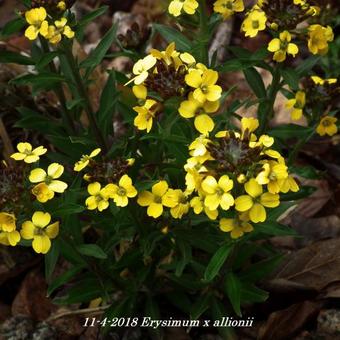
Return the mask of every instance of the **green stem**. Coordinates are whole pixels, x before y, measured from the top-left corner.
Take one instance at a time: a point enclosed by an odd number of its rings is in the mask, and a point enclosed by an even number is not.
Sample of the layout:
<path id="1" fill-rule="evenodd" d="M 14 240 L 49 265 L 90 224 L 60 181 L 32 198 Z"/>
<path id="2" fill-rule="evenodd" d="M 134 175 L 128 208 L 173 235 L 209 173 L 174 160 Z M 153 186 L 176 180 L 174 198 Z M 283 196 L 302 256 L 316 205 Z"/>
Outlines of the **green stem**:
<path id="1" fill-rule="evenodd" d="M 77 91 L 80 97 L 84 100 L 86 108 L 85 110 L 90 126 L 98 144 L 101 146 L 104 152 L 109 151 L 107 146 L 106 141 L 97 123 L 93 109 L 82 77 L 79 71 L 78 64 L 74 57 L 71 49 L 73 45 L 64 44 L 64 50 L 66 58 L 72 72 L 74 78 Z"/>
<path id="2" fill-rule="evenodd" d="M 274 107 L 276 98 L 282 86 L 281 81 L 281 71 L 280 73 L 281 68 L 280 65 L 279 65 L 274 68 L 272 83 L 268 92 L 268 98 L 267 96 L 268 104 L 267 109 L 265 113 L 265 122 L 260 128 L 259 133 L 262 134 L 268 129 L 269 124 L 270 120 L 274 117 Z"/>
<path id="3" fill-rule="evenodd" d="M 199 10 L 200 16 L 200 25 L 199 38 L 200 42 L 201 58 L 202 58 L 201 62 L 208 66 L 209 62 L 209 56 L 208 51 L 209 35 L 208 18 L 207 14 L 206 1 L 204 0 L 200 0 L 200 6 Z"/>
<path id="4" fill-rule="evenodd" d="M 315 129 L 313 129 L 313 131 L 308 135 L 304 138 L 299 140 L 299 141 L 295 146 L 293 150 L 290 154 L 288 158 L 288 164 L 291 165 L 294 163 L 299 152 L 302 148 L 313 136 L 315 132 Z"/>
<path id="5" fill-rule="evenodd" d="M 72 119 L 70 111 L 67 108 L 66 102 L 66 98 L 63 90 L 62 85 L 58 84 L 55 90 L 55 92 L 60 102 L 62 108 L 61 115 L 62 113 L 62 118 L 65 124 L 67 129 L 70 134 L 73 134 L 76 130 L 73 119 Z M 45 53 L 49 53 L 50 51 L 47 41 L 43 38 L 40 38 L 41 45 L 43 50 Z M 49 63 L 49 65 L 48 66 L 51 72 L 57 74 L 58 74 L 58 72 L 53 60 Z"/>

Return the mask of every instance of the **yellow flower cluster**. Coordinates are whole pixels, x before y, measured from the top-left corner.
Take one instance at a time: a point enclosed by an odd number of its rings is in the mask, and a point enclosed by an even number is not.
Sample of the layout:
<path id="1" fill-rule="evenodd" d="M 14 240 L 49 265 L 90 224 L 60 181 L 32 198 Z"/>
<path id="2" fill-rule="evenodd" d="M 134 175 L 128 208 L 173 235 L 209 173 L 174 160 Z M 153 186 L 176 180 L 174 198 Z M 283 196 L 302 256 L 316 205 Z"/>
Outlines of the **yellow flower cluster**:
<path id="1" fill-rule="evenodd" d="M 214 123 L 210 115 L 218 110 L 220 105 L 219 101 L 222 91 L 221 87 L 217 85 L 218 75 L 216 71 L 209 69 L 204 65 L 196 62 L 193 56 L 188 53 L 181 53 L 175 50 L 175 43 L 171 43 L 165 51 L 151 50 L 150 54 L 136 63 L 133 68 L 134 78 L 128 82 L 134 82 L 133 92 L 138 101 L 138 105 L 133 108 L 137 115 L 134 120 L 134 125 L 140 130 L 145 130 L 149 132 L 153 126 L 153 122 L 162 107 L 162 102 L 153 98 L 148 96 L 149 92 L 157 92 L 164 101 L 169 97 L 185 97 L 186 99 L 182 101 L 178 110 L 180 115 L 185 118 L 194 118 L 194 126 L 201 134 L 207 134 L 212 131 L 214 127 Z"/>
<path id="2" fill-rule="evenodd" d="M 99 182 L 93 182 L 88 185 L 88 192 L 90 195 L 86 200 L 85 204 L 89 210 L 93 210 L 97 209 L 101 212 L 109 207 L 109 201 L 111 198 L 118 207 L 124 207 L 128 205 L 129 199 L 137 196 L 137 189 L 133 186 L 131 178 L 126 174 L 120 178 L 119 183 L 115 184 L 109 183 L 103 189 Z"/>
<path id="3" fill-rule="evenodd" d="M 75 33 L 74 32 L 67 23 L 67 17 L 62 17 L 58 20 L 56 20 L 49 15 L 44 7 L 39 7 L 37 8 L 33 8 L 25 12 L 25 18 L 28 26 L 25 32 L 25 36 L 30 40 L 36 40 L 39 34 L 46 39 L 52 44 L 56 44 L 60 42 L 64 36 L 70 39 L 74 37 Z M 65 11 L 66 7 L 64 2 L 60 2 L 59 8 Z"/>
<path id="4" fill-rule="evenodd" d="M 251 223 L 264 222 L 267 217 L 266 208 L 273 208 L 279 206 L 280 202 L 279 192 L 286 193 L 290 191 L 298 191 L 298 186 L 295 180 L 290 176 L 283 157 L 277 152 L 270 148 L 274 142 L 273 138 L 266 135 L 257 138 L 254 133 L 258 126 L 258 121 L 253 118 L 243 118 L 241 134 L 228 131 L 219 131 L 214 138 L 208 138 L 203 135 L 197 138 L 189 147 L 191 157 L 185 166 L 186 173 L 186 192 L 195 195 L 190 201 L 191 206 L 196 214 L 204 213 L 211 219 L 215 220 L 220 214 L 225 215 L 225 212 L 231 212 L 234 218 L 221 218 L 220 227 L 222 231 L 230 232 L 232 238 L 237 238 L 254 229 Z"/>
<path id="5" fill-rule="evenodd" d="M 173 189 L 169 188 L 166 181 L 162 180 L 153 185 L 151 191 L 143 191 L 139 193 L 137 202 L 140 206 L 147 207 L 147 213 L 149 217 L 157 218 L 161 216 L 164 211 L 164 207 L 170 208 L 170 213 L 173 218 L 178 219 L 182 218 L 183 215 L 188 213 L 190 206 L 186 193 L 179 189 Z"/>

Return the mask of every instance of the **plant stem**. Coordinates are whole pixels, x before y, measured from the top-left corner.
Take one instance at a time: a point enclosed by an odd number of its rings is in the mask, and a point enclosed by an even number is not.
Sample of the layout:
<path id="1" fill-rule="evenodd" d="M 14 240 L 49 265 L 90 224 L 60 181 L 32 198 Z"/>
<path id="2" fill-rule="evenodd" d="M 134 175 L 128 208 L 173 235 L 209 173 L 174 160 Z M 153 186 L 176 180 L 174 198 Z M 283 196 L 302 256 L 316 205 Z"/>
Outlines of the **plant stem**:
<path id="1" fill-rule="evenodd" d="M 208 19 L 206 9 L 206 1 L 204 0 L 200 0 L 200 6 L 199 10 L 200 16 L 200 33 L 199 31 L 200 37 L 199 36 L 200 42 L 200 46 L 201 58 L 202 58 L 201 62 L 208 66 L 209 62 L 209 54 L 208 52 L 209 34 Z"/>
<path id="2" fill-rule="evenodd" d="M 315 129 L 313 129 L 313 131 L 308 135 L 304 138 L 299 140 L 299 142 L 297 143 L 292 151 L 289 156 L 288 160 L 288 164 L 291 165 L 293 164 L 296 159 L 297 156 L 302 147 L 312 138 L 315 132 Z"/>
<path id="3" fill-rule="evenodd" d="M 84 100 L 86 108 L 85 110 L 89 123 L 97 142 L 102 148 L 105 153 L 109 150 L 107 146 L 106 141 L 97 123 L 93 109 L 82 77 L 79 71 L 79 68 L 77 62 L 74 57 L 71 49 L 73 45 L 64 44 L 64 49 L 65 55 L 73 75 L 79 96 Z"/>
<path id="4" fill-rule="evenodd" d="M 73 119 L 72 119 L 70 111 L 67 109 L 66 102 L 66 98 L 63 90 L 62 85 L 58 84 L 56 90 L 55 88 L 55 92 L 59 100 L 62 107 L 62 118 L 67 128 L 69 133 L 74 133 L 76 130 Z M 40 38 L 41 45 L 43 50 L 45 53 L 49 53 L 50 51 L 47 41 L 43 38 Z M 58 72 L 53 60 L 48 65 L 51 72 L 57 74 Z"/>
<path id="5" fill-rule="evenodd" d="M 273 118 L 274 114 L 274 108 L 275 102 L 277 95 L 281 88 L 281 71 L 280 73 L 281 68 L 279 64 L 278 66 L 276 66 L 273 72 L 273 77 L 271 85 L 269 90 L 267 100 L 268 98 L 268 104 L 267 108 L 268 108 L 265 113 L 265 118 L 264 123 L 260 127 L 259 133 L 262 134 L 268 129 L 269 123 L 272 118 Z"/>

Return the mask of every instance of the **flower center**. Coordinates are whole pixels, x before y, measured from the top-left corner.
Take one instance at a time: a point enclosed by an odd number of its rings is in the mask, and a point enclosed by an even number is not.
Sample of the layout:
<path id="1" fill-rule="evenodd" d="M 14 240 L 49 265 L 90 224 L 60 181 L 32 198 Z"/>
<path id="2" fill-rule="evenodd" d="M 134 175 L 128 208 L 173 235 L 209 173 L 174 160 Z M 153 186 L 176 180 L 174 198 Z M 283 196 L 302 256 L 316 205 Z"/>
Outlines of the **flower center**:
<path id="1" fill-rule="evenodd" d="M 125 196 L 126 194 L 126 190 L 124 188 L 120 187 L 119 187 L 117 191 L 117 194 L 120 196 Z"/>
<path id="2" fill-rule="evenodd" d="M 258 29 L 260 25 L 259 26 L 259 22 L 260 21 L 256 20 L 252 22 L 252 25 L 253 29 Z"/>
<path id="3" fill-rule="evenodd" d="M 155 196 L 154 198 L 154 202 L 158 204 L 160 204 L 162 202 L 162 198 L 159 196 Z"/>

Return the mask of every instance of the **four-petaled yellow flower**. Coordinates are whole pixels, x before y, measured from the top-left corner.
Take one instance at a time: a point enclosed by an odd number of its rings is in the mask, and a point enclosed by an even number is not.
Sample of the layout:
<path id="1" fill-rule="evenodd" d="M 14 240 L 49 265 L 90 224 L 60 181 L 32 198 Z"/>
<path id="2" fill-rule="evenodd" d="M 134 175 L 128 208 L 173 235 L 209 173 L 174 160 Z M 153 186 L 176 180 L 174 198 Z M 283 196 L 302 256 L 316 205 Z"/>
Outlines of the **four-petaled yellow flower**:
<path id="1" fill-rule="evenodd" d="M 91 155 L 83 155 L 80 160 L 76 163 L 73 170 L 78 172 L 82 170 L 86 167 L 87 167 L 91 160 L 101 152 L 101 150 L 102 149 L 98 148 L 94 150 L 89 154 Z"/>
<path id="2" fill-rule="evenodd" d="M 336 126 L 337 118 L 330 116 L 326 116 L 321 119 L 319 124 L 316 129 L 316 131 L 320 136 L 329 135 L 327 136 L 332 136 L 337 133 L 338 129 L 337 124 Z"/>
<path id="3" fill-rule="evenodd" d="M 294 99 L 289 99 L 286 104 L 286 108 L 292 109 L 291 114 L 292 121 L 293 120 L 298 120 L 302 117 L 304 108 L 306 103 L 306 95 L 304 91 L 297 91 Z"/>
<path id="4" fill-rule="evenodd" d="M 236 12 L 242 12 L 244 9 L 244 5 L 243 0 L 217 0 L 214 4 L 214 12 L 219 13 L 221 14 L 224 19 L 228 19 L 229 18 Z"/>
<path id="5" fill-rule="evenodd" d="M 197 100 L 193 97 L 193 93 L 190 93 L 188 99 L 182 102 L 181 103 L 178 111 L 182 117 L 187 118 L 191 118 L 195 117 L 194 124 L 196 129 L 201 133 L 206 135 L 214 129 L 214 122 L 210 116 L 206 113 L 213 113 L 217 111 L 220 105 L 219 101 L 212 102 L 210 101 L 206 101 L 203 104 Z"/>
<path id="6" fill-rule="evenodd" d="M 220 229 L 224 232 L 230 232 L 230 235 L 232 239 L 236 239 L 241 237 L 246 233 L 253 231 L 253 227 L 248 221 L 244 221 L 239 218 L 238 219 L 222 218 L 219 223 L 219 225 Z"/>
<path id="7" fill-rule="evenodd" d="M 254 9 L 250 12 L 249 12 L 242 24 L 241 29 L 245 32 L 245 36 L 248 37 L 255 37 L 258 33 L 260 31 L 264 30 L 266 27 L 267 18 L 265 12 L 259 9 Z"/>
<path id="8" fill-rule="evenodd" d="M 47 15 L 45 8 L 41 7 L 37 8 L 34 8 L 30 10 L 25 12 L 25 18 L 27 22 L 30 26 L 26 29 L 25 34 L 26 37 L 30 40 L 35 40 L 37 37 L 39 33 L 44 37 L 48 34 L 48 23 L 46 19 Z"/>
<path id="9" fill-rule="evenodd" d="M 118 185 L 114 184 L 108 184 L 105 189 L 106 189 L 109 196 L 109 197 L 113 199 L 116 205 L 120 207 L 124 207 L 128 205 L 128 198 L 131 198 L 136 196 L 137 195 L 137 191 L 135 187 L 133 186 L 131 178 L 127 175 L 125 173 L 120 179 Z"/>
<path id="10" fill-rule="evenodd" d="M 51 247 L 51 239 L 53 239 L 58 235 L 59 231 L 59 222 L 55 222 L 50 224 L 51 220 L 51 216 L 49 213 L 45 213 L 41 211 L 36 211 L 32 217 L 32 221 L 25 221 L 22 226 L 21 233 L 22 238 L 28 240 L 33 239 L 32 246 L 35 252 L 45 254 L 48 252 Z"/>
<path id="11" fill-rule="evenodd" d="M 176 17 L 180 16 L 182 12 L 182 10 L 187 14 L 192 15 L 194 14 L 199 5 L 197 1 L 198 0 L 173 0 L 169 5 L 168 10 L 170 14 Z"/>
<path id="12" fill-rule="evenodd" d="M 138 113 L 134 120 L 134 125 L 140 130 L 146 130 L 148 134 L 151 129 L 153 124 L 153 119 L 154 119 L 159 107 L 158 102 L 152 99 L 147 99 L 144 104 L 143 106 L 136 106 L 132 109 Z"/>
<path id="13" fill-rule="evenodd" d="M 75 33 L 67 24 L 67 19 L 63 17 L 59 20 L 54 21 L 54 25 L 50 25 L 48 28 L 48 33 L 46 36 L 50 43 L 55 44 L 59 43 L 61 40 L 63 35 L 70 39 L 74 37 Z"/>
<path id="14" fill-rule="evenodd" d="M 87 188 L 88 192 L 91 196 L 86 199 L 85 203 L 87 207 L 89 210 L 93 210 L 98 209 L 99 211 L 103 211 L 109 207 L 109 197 L 110 199 L 109 191 L 106 187 L 102 188 L 101 189 L 101 184 L 98 182 L 93 182 L 95 183 L 90 183 Z"/>
<path id="15" fill-rule="evenodd" d="M 147 212 L 148 216 L 155 218 L 157 218 L 162 215 L 163 211 L 163 206 L 173 206 L 176 204 L 171 199 L 171 198 L 166 196 L 168 189 L 168 185 L 166 181 L 162 180 L 152 186 L 151 192 L 147 191 L 144 191 L 139 194 L 137 202 L 140 206 L 148 207 Z"/>
<path id="16" fill-rule="evenodd" d="M 267 163 L 263 164 L 263 170 L 257 175 L 256 180 L 258 184 L 263 185 L 267 185 L 267 188 L 270 193 L 275 194 L 279 193 L 284 179 L 288 178 L 288 169 L 286 165 L 282 163 L 275 161 L 270 161 Z"/>
<path id="17" fill-rule="evenodd" d="M 0 212 L 0 244 L 7 245 L 15 246 L 20 240 L 20 234 L 16 229 L 16 219 L 14 214 L 12 214 L 4 212 Z"/>
<path id="18" fill-rule="evenodd" d="M 195 214 L 200 214 L 203 210 L 209 219 L 214 220 L 218 217 L 218 211 L 217 209 L 213 210 L 211 210 L 207 207 L 206 207 L 204 203 L 205 197 L 203 196 L 197 196 L 193 198 L 192 198 L 190 202 L 190 206 L 192 207 Z"/>
<path id="19" fill-rule="evenodd" d="M 126 85 L 134 81 L 135 85 L 140 85 L 147 79 L 148 75 L 148 71 L 156 64 L 157 60 L 154 56 L 150 55 L 149 55 L 139 60 L 134 64 L 133 69 L 133 74 L 136 76 L 124 85 Z"/>
<path id="20" fill-rule="evenodd" d="M 44 169 L 38 168 L 34 169 L 30 172 L 29 179 L 31 183 L 45 183 L 49 190 L 58 193 L 63 193 L 67 189 L 68 185 L 64 182 L 56 179 L 61 177 L 64 171 L 64 167 L 57 163 L 53 163 L 48 166 L 47 173 Z"/>
<path id="21" fill-rule="evenodd" d="M 40 183 L 38 184 L 32 188 L 32 194 L 37 197 L 36 198 L 39 202 L 44 203 L 48 201 L 49 200 L 53 199 L 54 195 L 54 191 L 50 190 L 47 184 L 43 183 Z"/>
<path id="22" fill-rule="evenodd" d="M 220 205 L 223 210 L 228 210 L 234 203 L 234 199 L 230 192 L 233 187 L 233 181 L 226 175 L 222 175 L 217 183 L 216 179 L 212 176 L 207 176 L 202 182 L 201 186 L 206 195 L 204 202 L 204 205 L 211 210 L 216 210 Z"/>
<path id="23" fill-rule="evenodd" d="M 268 46 L 269 51 L 274 53 L 273 60 L 277 61 L 278 62 L 282 62 L 286 59 L 286 55 L 289 54 L 295 57 L 299 50 L 297 45 L 293 43 L 291 43 L 291 35 L 288 31 L 284 31 L 280 33 L 279 38 L 275 38 L 271 40 Z"/>
<path id="24" fill-rule="evenodd" d="M 330 26 L 324 27 L 318 24 L 314 24 L 309 27 L 308 30 L 309 35 L 308 44 L 309 51 L 313 54 L 325 55 L 328 51 L 328 42 L 332 42 L 334 38 L 334 34 L 332 29 Z"/>
<path id="25" fill-rule="evenodd" d="M 47 149 L 42 146 L 36 147 L 38 148 L 33 149 L 31 144 L 27 142 L 22 142 L 17 144 L 17 150 L 20 152 L 17 152 L 11 155 L 11 159 L 12 158 L 18 161 L 22 160 L 26 163 L 32 163 L 37 162 L 40 158 L 40 156 L 46 153 Z"/>
<path id="26" fill-rule="evenodd" d="M 165 196 L 164 203 L 165 201 L 165 205 L 170 207 L 170 213 L 174 219 L 181 219 L 183 215 L 188 213 L 190 207 L 190 203 L 187 198 L 187 197 L 183 191 L 179 189 L 169 189 Z"/>
<path id="27" fill-rule="evenodd" d="M 255 223 L 262 222 L 266 221 L 266 212 L 265 207 L 272 208 L 277 207 L 280 203 L 278 194 L 264 193 L 261 185 L 257 183 L 255 179 L 251 178 L 244 186 L 245 190 L 248 195 L 241 195 L 235 199 L 235 210 L 242 212 L 249 212 L 249 217 L 251 221 Z"/>
<path id="28" fill-rule="evenodd" d="M 186 83 L 191 87 L 195 89 L 193 93 L 193 98 L 201 103 L 205 103 L 206 100 L 213 102 L 218 100 L 221 96 L 222 90 L 220 86 L 216 85 L 218 78 L 218 74 L 216 71 L 208 69 L 203 71 L 196 69 L 194 69 L 188 73 L 185 78 Z"/>

